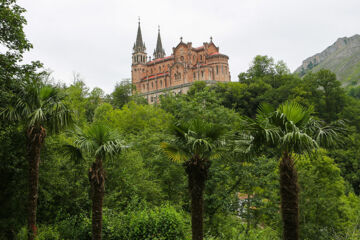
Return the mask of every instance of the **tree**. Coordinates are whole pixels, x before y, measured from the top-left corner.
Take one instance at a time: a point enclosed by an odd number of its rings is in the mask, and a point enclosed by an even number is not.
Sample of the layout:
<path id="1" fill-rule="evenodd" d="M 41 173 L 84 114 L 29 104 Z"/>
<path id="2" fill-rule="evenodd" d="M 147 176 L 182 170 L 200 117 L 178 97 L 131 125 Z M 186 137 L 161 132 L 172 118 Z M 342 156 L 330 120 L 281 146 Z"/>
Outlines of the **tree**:
<path id="1" fill-rule="evenodd" d="M 110 98 L 111 96 L 110 103 L 116 108 L 117 108 L 121 109 L 123 106 L 131 101 L 133 101 L 139 104 L 147 104 L 147 102 L 145 98 L 137 94 L 135 85 L 132 85 L 129 79 L 126 79 L 121 82 L 116 83 L 114 91 L 111 93 Z"/>
<path id="2" fill-rule="evenodd" d="M 286 102 L 280 105 L 276 111 L 271 111 L 270 107 L 263 105 L 258 110 L 255 120 L 248 118 L 244 118 L 244 123 L 250 135 L 252 146 L 257 147 L 263 145 L 271 146 L 278 150 L 280 155 L 280 163 L 279 167 L 280 179 L 281 214 L 283 223 L 283 240 L 295 240 L 299 239 L 299 220 L 298 197 L 299 192 L 297 170 L 296 172 L 294 154 L 296 153 L 300 154 L 305 153 L 310 154 L 321 145 L 328 146 L 335 144 L 342 130 L 342 122 L 340 122 L 325 126 L 322 121 L 316 120 L 311 117 L 313 113 L 313 108 L 306 108 L 295 102 Z"/>
<path id="3" fill-rule="evenodd" d="M 326 69 L 322 69 L 315 73 L 310 73 L 305 76 L 302 84 L 302 88 L 311 93 L 308 98 L 315 107 L 315 109 L 319 117 L 327 122 L 329 122 L 339 119 L 339 114 L 344 110 L 346 98 L 344 89 L 341 88 L 341 84 L 336 78 L 336 74 Z"/>
<path id="4" fill-rule="evenodd" d="M 102 240 L 102 211 L 105 189 L 105 178 L 103 164 L 107 157 L 113 157 L 119 153 L 123 145 L 119 135 L 114 131 L 105 125 L 103 124 L 93 124 L 84 131 L 76 126 L 74 133 L 76 138 L 73 145 L 66 145 L 69 152 L 72 153 L 74 158 L 82 158 L 86 154 L 95 159 L 89 170 L 88 176 L 91 187 L 92 209 L 92 240 Z"/>
<path id="5" fill-rule="evenodd" d="M 211 162 L 215 158 L 219 156 L 218 151 L 223 144 L 223 140 L 222 137 L 224 132 L 222 127 L 198 119 L 185 123 L 176 124 L 171 127 L 171 134 L 174 136 L 173 141 L 161 144 L 162 148 L 170 159 L 176 162 L 182 163 L 188 176 L 188 187 L 191 197 L 192 240 L 203 240 L 203 194 Z"/>
<path id="6" fill-rule="evenodd" d="M 19 87 L 20 87 L 15 106 L 9 105 L 1 111 L 1 116 L 7 120 L 22 123 L 26 130 L 26 134 L 28 149 L 27 148 L 29 167 L 29 184 L 28 213 L 28 239 L 34 239 L 36 235 L 36 218 L 39 178 L 39 167 L 41 150 L 48 132 L 57 132 L 71 123 L 72 119 L 71 112 L 63 102 L 63 98 L 58 89 L 51 86 L 43 84 L 39 76 L 38 78 L 24 80 Z"/>
<path id="7" fill-rule="evenodd" d="M 334 161 L 328 156 L 324 150 L 320 149 L 310 157 L 308 156 L 299 156 L 300 160 L 296 164 L 299 174 L 299 182 L 302 189 L 300 196 L 300 222 L 302 226 L 301 233 L 301 239 L 316 239 L 320 240 L 331 239 L 340 239 L 331 237 L 335 234 L 338 235 L 345 233 L 347 227 L 353 224 L 359 216 L 360 205 L 355 203 L 359 200 L 352 199 L 353 193 L 346 193 L 346 188 L 344 179 L 340 176 L 340 169 Z M 355 204 L 355 206 L 350 205 Z"/>

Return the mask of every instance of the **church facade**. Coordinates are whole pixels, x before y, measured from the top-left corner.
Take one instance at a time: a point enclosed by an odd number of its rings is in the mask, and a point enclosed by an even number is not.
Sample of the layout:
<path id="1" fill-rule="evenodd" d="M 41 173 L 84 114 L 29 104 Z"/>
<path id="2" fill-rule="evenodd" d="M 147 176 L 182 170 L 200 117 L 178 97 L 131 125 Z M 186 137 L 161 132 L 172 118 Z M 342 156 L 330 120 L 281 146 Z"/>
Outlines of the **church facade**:
<path id="1" fill-rule="evenodd" d="M 184 43 L 181 38 L 177 46 L 173 48 L 171 56 L 166 56 L 165 52 L 162 46 L 160 28 L 158 32 L 156 48 L 153 54 L 153 59 L 147 56 L 145 44 L 142 39 L 141 29 L 139 21 L 136 41 L 134 44 L 132 56 L 132 67 L 131 74 L 132 84 L 136 87 L 136 91 L 146 98 L 150 104 L 157 102 L 160 95 L 170 91 L 175 94 L 186 93 L 191 85 L 196 81 L 205 81 L 209 84 L 215 83 L 219 81 L 226 82 L 231 80 L 228 62 L 228 56 L 220 53 L 219 48 L 213 42 L 211 37 L 209 42 L 204 42 L 202 46 L 194 48 L 191 42 Z"/>

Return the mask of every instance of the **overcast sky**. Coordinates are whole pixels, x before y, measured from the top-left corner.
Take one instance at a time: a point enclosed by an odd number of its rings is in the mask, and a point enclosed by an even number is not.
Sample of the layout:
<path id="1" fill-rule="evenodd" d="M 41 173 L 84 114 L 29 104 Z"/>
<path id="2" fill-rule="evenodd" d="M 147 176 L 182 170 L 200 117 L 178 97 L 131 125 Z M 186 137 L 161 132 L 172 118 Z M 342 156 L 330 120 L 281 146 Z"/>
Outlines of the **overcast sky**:
<path id="1" fill-rule="evenodd" d="M 116 82 L 130 77 L 132 48 L 136 37 L 138 15 L 141 19 L 142 35 L 146 45 L 148 54 L 152 54 L 155 48 L 158 24 L 160 25 L 162 41 L 166 54 L 170 55 L 182 36 L 185 42 L 192 42 L 195 47 L 209 41 L 210 35 L 222 53 L 229 56 L 229 66 L 233 81 L 237 80 L 238 73 L 246 71 L 253 57 L 258 54 L 271 56 L 276 60 L 284 60 L 292 71 L 296 69 L 304 59 L 321 51 L 341 37 L 360 34 L 360 0 L 216 0 L 60 0 L 18 0 L 18 4 L 27 10 L 26 17 L 28 24 L 25 29 L 28 38 L 35 46 L 25 57 L 25 61 L 40 60 L 53 72 L 54 79 L 71 84 L 73 72 L 79 72 L 89 87 L 100 87 L 108 93 L 112 91 Z"/>

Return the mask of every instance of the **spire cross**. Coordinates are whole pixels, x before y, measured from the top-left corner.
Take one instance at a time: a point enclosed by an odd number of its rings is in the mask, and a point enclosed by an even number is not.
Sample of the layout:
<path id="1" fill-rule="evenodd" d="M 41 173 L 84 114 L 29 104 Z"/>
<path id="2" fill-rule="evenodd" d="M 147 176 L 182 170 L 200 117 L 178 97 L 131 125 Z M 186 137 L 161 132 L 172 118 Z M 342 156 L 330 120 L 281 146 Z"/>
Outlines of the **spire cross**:
<path id="1" fill-rule="evenodd" d="M 158 25 L 158 32 L 160 32 L 160 25 Z"/>
<path id="2" fill-rule="evenodd" d="M 213 39 L 211 35 L 210 40 L 211 43 Z"/>
<path id="3" fill-rule="evenodd" d="M 140 25 L 140 16 L 138 16 L 138 22 Z"/>
<path id="4" fill-rule="evenodd" d="M 180 41 L 182 42 L 183 38 L 184 37 L 180 37 Z"/>

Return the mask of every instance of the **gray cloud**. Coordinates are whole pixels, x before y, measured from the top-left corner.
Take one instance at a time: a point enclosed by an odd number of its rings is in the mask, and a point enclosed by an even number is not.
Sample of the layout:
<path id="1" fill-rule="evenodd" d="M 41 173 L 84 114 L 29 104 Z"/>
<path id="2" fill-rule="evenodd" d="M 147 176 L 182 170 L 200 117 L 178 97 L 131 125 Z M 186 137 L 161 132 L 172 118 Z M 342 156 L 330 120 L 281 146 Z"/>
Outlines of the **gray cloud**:
<path id="1" fill-rule="evenodd" d="M 143 38 L 146 44 L 148 54 L 152 55 L 155 45 L 158 25 L 160 25 L 163 45 L 167 54 L 171 54 L 172 47 L 176 46 L 181 35 L 187 41 L 191 41 L 195 46 L 200 45 L 212 36 L 222 52 L 230 57 L 229 63 L 233 81 L 237 79 L 237 74 L 247 69 L 253 57 L 258 54 L 269 55 L 278 60 L 284 60 L 292 71 L 301 64 L 302 60 L 324 49 L 340 37 L 353 35 L 360 32 L 360 1 L 356 0 L 271 0 L 225 0 L 221 1 L 209 0 L 172 0 L 135 1 L 121 0 L 21 0 L 17 2 L 27 10 L 26 16 L 28 23 L 25 30 L 34 47 L 25 57 L 25 61 L 40 60 L 50 69 L 54 71 L 53 76 L 57 79 L 67 83 L 72 82 L 72 71 L 79 72 L 90 87 L 99 86 L 108 93 L 112 91 L 116 82 L 130 77 L 132 47 L 135 40 L 137 27 L 137 17 L 140 16 Z"/>

